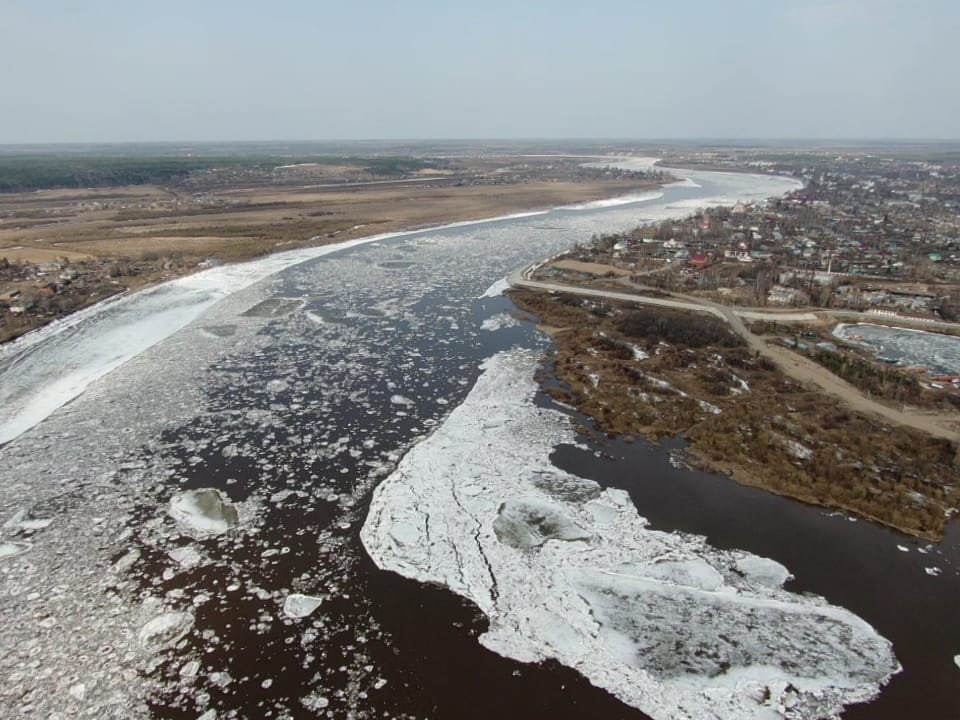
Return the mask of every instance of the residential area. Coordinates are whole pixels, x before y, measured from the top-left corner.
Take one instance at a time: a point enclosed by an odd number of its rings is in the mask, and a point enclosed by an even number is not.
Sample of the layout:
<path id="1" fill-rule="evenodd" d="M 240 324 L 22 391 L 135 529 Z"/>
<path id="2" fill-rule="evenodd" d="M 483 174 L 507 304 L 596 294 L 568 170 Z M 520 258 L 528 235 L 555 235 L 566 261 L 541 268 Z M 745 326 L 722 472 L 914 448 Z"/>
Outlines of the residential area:
<path id="1" fill-rule="evenodd" d="M 726 304 L 847 309 L 953 321 L 960 316 L 960 170 L 956 163 L 864 158 L 828 158 L 758 165 L 747 156 L 730 165 L 740 170 L 790 172 L 804 181 L 806 187 L 781 200 L 706 209 L 682 221 L 667 221 L 596 239 L 573 252 L 572 258 L 611 265 L 636 282 L 668 290 L 701 294 Z"/>

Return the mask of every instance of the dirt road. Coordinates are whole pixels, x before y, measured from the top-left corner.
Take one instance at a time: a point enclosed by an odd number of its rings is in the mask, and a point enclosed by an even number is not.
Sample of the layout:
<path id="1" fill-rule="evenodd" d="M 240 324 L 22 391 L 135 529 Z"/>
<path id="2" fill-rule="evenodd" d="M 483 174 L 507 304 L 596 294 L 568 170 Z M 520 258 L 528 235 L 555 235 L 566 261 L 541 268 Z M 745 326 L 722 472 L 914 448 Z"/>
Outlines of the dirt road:
<path id="1" fill-rule="evenodd" d="M 927 413 L 908 408 L 898 409 L 885 405 L 865 396 L 857 389 L 815 362 L 786 348 L 770 344 L 748 330 L 739 313 L 732 307 L 704 300 L 688 298 L 661 298 L 553 283 L 538 282 L 525 279 L 521 270 L 507 278 L 511 285 L 541 291 L 566 293 L 711 314 L 723 320 L 755 351 L 766 357 L 788 376 L 804 385 L 814 385 L 840 400 L 853 410 L 877 416 L 896 424 L 911 427 L 954 442 L 960 442 L 957 417 L 938 413 Z"/>

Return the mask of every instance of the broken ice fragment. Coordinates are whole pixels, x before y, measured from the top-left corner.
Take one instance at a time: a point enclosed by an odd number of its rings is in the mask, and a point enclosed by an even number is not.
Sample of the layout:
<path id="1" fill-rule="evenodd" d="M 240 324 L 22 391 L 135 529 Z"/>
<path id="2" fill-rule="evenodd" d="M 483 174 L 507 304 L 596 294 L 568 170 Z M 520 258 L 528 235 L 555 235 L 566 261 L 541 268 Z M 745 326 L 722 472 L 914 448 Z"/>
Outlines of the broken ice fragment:
<path id="1" fill-rule="evenodd" d="M 282 392 L 288 389 L 288 385 L 287 382 L 281 379 L 273 379 L 267 383 L 266 388 L 269 392 L 273 393 L 277 393 Z"/>
<path id="2" fill-rule="evenodd" d="M 235 506 L 231 504 L 223 493 L 213 488 L 202 488 L 178 494 L 171 499 L 168 513 L 176 520 L 197 530 L 217 534 L 223 533 L 238 524 L 238 514 Z"/>
<path id="3" fill-rule="evenodd" d="M 283 609 L 284 614 L 293 619 L 299 619 L 309 616 L 322 602 L 322 598 L 295 593 L 292 593 L 285 598 Z"/>
<path id="4" fill-rule="evenodd" d="M 25 543 L 15 542 L 0 542 L 0 559 L 1 559 L 18 555 L 30 549 L 30 545 Z"/>
<path id="5" fill-rule="evenodd" d="M 185 612 L 170 612 L 157 616 L 145 624 L 139 632 L 139 640 L 142 647 L 152 652 L 174 644 L 184 637 L 193 627 L 194 619 L 192 614 Z"/>
<path id="6" fill-rule="evenodd" d="M 169 557 L 180 566 L 184 568 L 190 568 L 196 566 L 202 561 L 203 557 L 199 551 L 194 546 L 185 546 L 173 550 L 168 553 Z"/>
<path id="7" fill-rule="evenodd" d="M 132 548 L 115 562 L 114 568 L 117 573 L 128 571 L 141 556 L 140 549 Z"/>
<path id="8" fill-rule="evenodd" d="M 313 693 L 301 699 L 301 703 L 309 710 L 317 710 L 326 708 L 329 704 L 329 700 L 325 697 L 317 693 Z"/>
<path id="9" fill-rule="evenodd" d="M 559 509 L 541 500 L 531 498 L 525 499 L 510 500 L 500 505 L 497 518 L 493 521 L 493 528 L 498 539 L 505 544 L 521 549 L 528 549 L 542 545 L 549 540 L 563 540 L 567 541 L 586 540 L 590 538 L 590 534 L 582 530 Z"/>
<path id="10" fill-rule="evenodd" d="M 771 559 L 749 554 L 745 554 L 736 560 L 735 569 L 743 575 L 746 579 L 771 588 L 779 588 L 788 580 L 794 577 L 785 566 Z"/>

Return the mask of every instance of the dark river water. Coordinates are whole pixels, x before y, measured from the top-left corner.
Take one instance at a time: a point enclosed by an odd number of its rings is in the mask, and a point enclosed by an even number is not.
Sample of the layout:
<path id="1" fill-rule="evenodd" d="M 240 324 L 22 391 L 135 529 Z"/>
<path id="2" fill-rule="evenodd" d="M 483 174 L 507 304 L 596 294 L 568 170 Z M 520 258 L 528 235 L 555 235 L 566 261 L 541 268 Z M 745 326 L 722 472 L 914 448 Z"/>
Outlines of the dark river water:
<path id="1" fill-rule="evenodd" d="M 295 265 L 230 296 L 94 384 L 75 400 L 0 449 L 1 518 L 28 507 L 30 517 L 55 517 L 50 525 L 23 533 L 32 550 L 0 561 L 6 605 L 0 667 L 17 678 L 0 697 L 0 717 L 46 716 L 60 704 L 101 717 L 138 716 L 117 698 L 137 683 L 115 681 L 120 666 L 135 666 L 153 716 L 161 718 L 535 718 L 645 718 L 557 663 L 530 665 L 499 657 L 476 642 L 487 625 L 478 610 L 441 587 L 427 586 L 376 569 L 358 539 L 371 493 L 412 444 L 427 436 L 470 392 L 485 357 L 515 347 L 550 348 L 530 323 L 513 320 L 514 307 L 505 297 L 481 297 L 489 285 L 516 268 L 602 232 L 687 212 L 713 198 L 760 197 L 787 189 L 768 179 L 694 172 L 695 186 L 667 188 L 665 198 L 619 207 L 572 210 L 387 239 Z M 625 489 L 654 528 L 705 535 L 714 547 L 743 549 L 782 562 L 795 575 L 790 590 L 815 593 L 860 615 L 891 641 L 904 668 L 872 705 L 848 708 L 844 718 L 960 718 L 960 626 L 960 532 L 954 522 L 944 543 L 931 546 L 861 521 L 857 522 L 670 463 L 672 446 L 604 440 L 556 449 L 557 466 L 606 486 Z M 172 522 L 165 510 L 172 495 L 210 486 L 224 492 L 240 509 L 240 525 L 225 536 L 202 536 Z M 68 658 L 104 647 L 121 648 L 157 607 L 193 613 L 193 628 L 180 642 L 157 653 L 118 653 L 95 662 Z M 28 596 L 48 597 L 68 586 L 78 601 L 57 611 L 63 632 L 33 645 L 13 626 L 37 609 Z M 290 619 L 281 610 L 290 591 L 323 599 L 308 618 Z M 107 595 L 124 608 L 113 632 L 97 613 Z M 22 670 L 37 656 L 69 683 Z M 59 348 L 54 342 L 44 361 L 55 374 Z M 66 696 L 66 686 L 80 681 L 86 690 Z M 103 625 L 93 640 L 78 628 Z"/>

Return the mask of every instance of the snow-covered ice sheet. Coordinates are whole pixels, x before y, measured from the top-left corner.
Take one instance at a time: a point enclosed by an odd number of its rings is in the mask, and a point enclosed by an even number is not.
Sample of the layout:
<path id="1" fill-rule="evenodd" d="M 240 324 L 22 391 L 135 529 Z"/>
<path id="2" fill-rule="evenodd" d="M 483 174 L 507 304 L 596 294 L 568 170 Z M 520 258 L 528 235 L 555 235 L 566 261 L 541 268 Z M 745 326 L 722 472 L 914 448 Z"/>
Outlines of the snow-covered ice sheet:
<path id="1" fill-rule="evenodd" d="M 623 491 L 606 489 L 552 467 L 548 458 L 556 445 L 576 439 L 564 414 L 534 406 L 536 356 L 530 351 L 508 351 L 491 357 L 470 395 L 431 437 L 414 447 L 375 492 L 360 539 L 378 566 L 420 581 L 441 584 L 477 604 L 491 622 L 480 642 L 502 655 L 529 662 L 552 658 L 575 669 L 627 703 L 660 720 L 686 718 L 836 717 L 846 704 L 870 699 L 899 667 L 889 642 L 857 616 L 818 597 L 789 593 L 782 588 L 790 573 L 776 562 L 743 552 L 717 550 L 700 537 L 651 530 Z"/>

